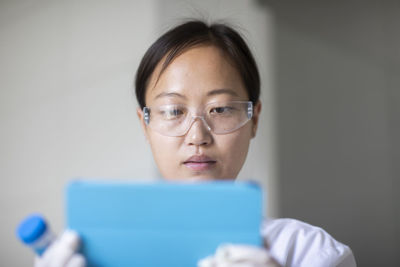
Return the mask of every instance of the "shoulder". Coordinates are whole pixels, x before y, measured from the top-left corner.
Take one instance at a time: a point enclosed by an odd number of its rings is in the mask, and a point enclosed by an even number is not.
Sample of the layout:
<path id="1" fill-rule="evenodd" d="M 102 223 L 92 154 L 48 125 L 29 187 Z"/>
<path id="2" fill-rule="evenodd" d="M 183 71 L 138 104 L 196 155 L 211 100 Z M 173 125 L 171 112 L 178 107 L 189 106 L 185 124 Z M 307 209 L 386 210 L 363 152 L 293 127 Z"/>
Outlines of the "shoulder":
<path id="1" fill-rule="evenodd" d="M 325 231 L 321 228 L 293 219 L 269 219 L 263 222 L 262 230 L 262 234 L 270 249 L 271 254 L 284 266 L 333 266 L 352 267 L 356 265 L 351 249 L 347 246 L 337 241 Z"/>

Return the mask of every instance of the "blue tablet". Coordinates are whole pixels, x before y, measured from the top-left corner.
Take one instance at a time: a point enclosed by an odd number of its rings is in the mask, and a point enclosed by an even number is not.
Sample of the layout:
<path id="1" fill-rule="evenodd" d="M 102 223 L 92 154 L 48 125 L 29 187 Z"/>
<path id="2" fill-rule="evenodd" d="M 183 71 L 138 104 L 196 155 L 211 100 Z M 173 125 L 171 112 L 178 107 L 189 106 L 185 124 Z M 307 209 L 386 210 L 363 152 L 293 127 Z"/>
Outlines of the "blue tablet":
<path id="1" fill-rule="evenodd" d="M 89 267 L 141 267 L 150 266 L 155 267 L 166 266 L 181 267 L 196 266 L 198 260 L 215 253 L 216 248 L 221 244 L 226 243 L 249 244 L 259 246 L 263 245 L 260 230 L 262 219 L 262 192 L 259 186 L 253 183 L 241 182 L 213 182 L 183 183 L 155 182 L 150 183 L 90 181 L 75 181 L 68 185 L 66 195 L 66 209 L 67 227 L 75 230 L 80 234 L 82 241 L 81 251 L 87 259 Z"/>

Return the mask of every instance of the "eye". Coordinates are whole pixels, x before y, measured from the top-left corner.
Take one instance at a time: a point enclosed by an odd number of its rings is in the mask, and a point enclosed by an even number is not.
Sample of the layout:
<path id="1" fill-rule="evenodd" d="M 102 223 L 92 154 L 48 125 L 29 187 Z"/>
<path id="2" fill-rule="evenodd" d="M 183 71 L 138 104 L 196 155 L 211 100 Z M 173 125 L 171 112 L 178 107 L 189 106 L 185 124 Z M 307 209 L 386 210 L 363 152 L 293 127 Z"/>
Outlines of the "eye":
<path id="1" fill-rule="evenodd" d="M 168 113 L 169 116 L 179 116 L 183 114 L 183 111 L 180 109 L 172 109 L 174 110 L 169 110 Z"/>
<path id="2" fill-rule="evenodd" d="M 185 114 L 185 110 L 183 108 L 177 107 L 167 107 L 169 108 L 162 109 L 160 110 L 160 114 L 162 117 L 162 119 L 169 120 L 177 119 L 184 115 Z"/>
<path id="3" fill-rule="evenodd" d="M 210 110 L 210 113 L 213 114 L 226 114 L 232 111 L 233 109 L 233 108 L 228 106 L 225 106 L 221 107 L 215 107 Z"/>

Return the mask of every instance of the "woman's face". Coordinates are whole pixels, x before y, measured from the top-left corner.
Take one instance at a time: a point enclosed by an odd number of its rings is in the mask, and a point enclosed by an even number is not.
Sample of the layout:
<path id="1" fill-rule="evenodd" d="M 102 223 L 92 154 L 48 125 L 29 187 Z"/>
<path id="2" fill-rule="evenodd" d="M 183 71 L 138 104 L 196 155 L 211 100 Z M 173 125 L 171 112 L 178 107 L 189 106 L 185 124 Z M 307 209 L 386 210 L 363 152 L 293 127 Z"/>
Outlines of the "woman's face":
<path id="1" fill-rule="evenodd" d="M 169 180 L 191 179 L 195 180 L 222 179 L 229 179 L 236 178 L 245 160 L 251 138 L 255 136 L 261 104 L 257 103 L 254 108 L 254 115 L 252 119 L 236 131 L 226 134 L 215 134 L 208 129 L 201 119 L 195 120 L 188 130 L 185 135 L 177 137 L 165 136 L 155 131 L 144 123 L 144 112 L 138 108 L 137 112 L 143 128 L 146 138 L 150 144 L 155 161 L 163 177 Z M 154 108 L 164 105 L 176 104 L 185 106 L 201 114 L 202 109 L 206 104 L 214 102 L 237 101 L 248 101 L 248 95 L 238 72 L 219 49 L 213 46 L 200 46 L 189 49 L 174 59 L 159 77 L 159 73 L 163 62 L 159 63 L 151 77 L 146 91 L 145 100 L 147 107 Z"/>

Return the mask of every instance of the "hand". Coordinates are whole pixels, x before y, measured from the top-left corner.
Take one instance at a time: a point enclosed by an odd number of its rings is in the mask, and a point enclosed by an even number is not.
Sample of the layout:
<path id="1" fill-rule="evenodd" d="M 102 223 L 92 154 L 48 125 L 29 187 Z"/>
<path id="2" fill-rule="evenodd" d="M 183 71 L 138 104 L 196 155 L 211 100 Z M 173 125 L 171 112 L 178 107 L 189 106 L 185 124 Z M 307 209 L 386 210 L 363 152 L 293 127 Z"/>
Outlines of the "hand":
<path id="1" fill-rule="evenodd" d="M 36 256 L 35 261 L 35 267 L 86 267 L 86 262 L 85 258 L 81 255 L 76 253 L 79 247 L 80 243 L 79 237 L 76 232 L 70 230 L 66 230 L 61 236 L 48 247 L 41 257 Z"/>
<path id="2" fill-rule="evenodd" d="M 224 244 L 217 248 L 215 255 L 203 259 L 198 262 L 198 267 L 279 267 L 280 265 L 276 262 L 265 248 L 263 248 L 247 245 L 242 245 Z"/>

